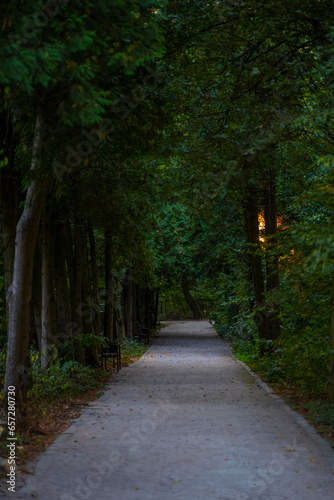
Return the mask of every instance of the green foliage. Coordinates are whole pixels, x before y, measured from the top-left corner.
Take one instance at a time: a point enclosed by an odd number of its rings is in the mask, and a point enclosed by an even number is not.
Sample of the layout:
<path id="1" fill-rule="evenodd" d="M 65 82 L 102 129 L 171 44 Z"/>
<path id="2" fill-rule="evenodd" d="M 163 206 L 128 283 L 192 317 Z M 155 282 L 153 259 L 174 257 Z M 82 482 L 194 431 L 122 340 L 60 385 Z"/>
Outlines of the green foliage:
<path id="1" fill-rule="evenodd" d="M 100 350 L 102 346 L 105 346 L 107 341 L 105 337 L 101 335 L 100 336 L 92 334 L 77 334 L 63 343 L 59 354 L 62 359 L 66 360 L 70 360 L 74 358 L 80 351 L 88 349 L 93 348 Z"/>
<path id="2" fill-rule="evenodd" d="M 175 279 L 170 281 L 168 287 L 162 287 L 160 295 L 160 301 L 162 309 L 162 314 L 160 319 L 180 320 L 192 317 L 192 312 L 188 304 L 185 299 L 181 286 L 180 279 Z"/>
<path id="3" fill-rule="evenodd" d="M 52 161 L 67 163 L 69 153 L 80 163 L 67 169 L 55 195 L 66 207 L 63 215 L 76 222 L 77 214 L 85 214 L 99 233 L 112 232 L 113 274 L 118 280 L 116 306 L 120 306 L 121 285 L 124 269 L 136 269 L 135 282 L 159 287 L 166 314 L 186 315 L 190 313 L 180 286 L 183 273 L 189 277 L 192 293 L 214 304 L 210 317 L 219 333 L 234 342 L 239 357 L 257 367 L 272 381 L 289 380 L 309 392 L 321 392 L 326 382 L 329 341 L 328 330 L 334 262 L 333 214 L 333 79 L 333 10 L 331 1 L 281 0 L 279 10 L 276 2 L 232 1 L 128 0 L 85 2 L 78 0 L 59 3 L 59 11 L 37 27 L 34 18 L 41 8 L 37 1 L 28 0 L 17 5 L 10 1 L 4 8 L 0 38 L 0 87 L 4 107 L 19 137 L 13 179 L 24 178 L 17 191 L 24 192 L 32 181 L 28 171 L 36 109 L 41 108 L 46 120 L 42 165 L 36 179 L 52 176 Z M 261 192 L 271 173 L 277 180 L 278 211 L 283 223 L 277 242 L 263 244 L 259 256 L 279 257 L 281 338 L 269 347 L 258 340 L 254 323 L 254 296 L 244 220 L 244 195 L 250 186 Z M 42 384 L 49 396 L 83 387 L 84 368 L 72 361 L 79 350 L 99 349 L 105 341 L 100 335 L 77 335 L 60 346 L 61 361 L 54 360 L 47 372 L 40 369 L 34 358 L 34 396 L 42 397 Z M 92 133 L 98 144 L 87 154 L 77 154 L 83 142 L 105 117 L 110 121 L 109 132 Z M 2 270 L 0 280 L 0 348 L 5 342 L 5 302 Z M 127 339 L 122 345 L 125 360 L 141 355 L 145 347 Z M 148 83 L 149 64 L 164 71 L 164 75 Z M 99 249 L 100 282 L 103 274 L 103 250 Z M 8 157 L 0 159 L 0 170 L 8 167 Z M 24 35 L 29 24 L 33 28 L 29 36 Z M 0 372 L 5 364 L 1 353 Z"/>
<path id="4" fill-rule="evenodd" d="M 325 430 L 325 429 L 329 430 L 333 433 L 334 425 L 334 404 L 325 401 L 319 400 L 321 401 L 315 401 L 308 403 L 303 406 L 304 410 L 306 410 L 308 416 L 316 423 L 317 423 L 321 430 Z"/>
<path id="5" fill-rule="evenodd" d="M 70 397 L 75 396 L 87 390 L 97 388 L 101 374 L 99 370 L 84 366 L 77 362 L 72 360 L 64 362 L 54 359 L 47 369 L 42 369 L 39 360 L 39 354 L 36 352 L 32 352 L 31 360 L 32 364 L 32 370 L 33 386 L 29 392 L 28 397 L 38 401 L 42 401 L 46 400 L 51 401 L 55 399 Z"/>
<path id="6" fill-rule="evenodd" d="M 141 343 L 136 340 L 134 340 L 126 338 L 122 341 L 121 346 L 122 363 L 128 363 L 140 357 L 147 351 L 148 347 L 148 345 Z"/>
<path id="7" fill-rule="evenodd" d="M 231 275 L 222 274 L 217 280 L 218 288 L 213 297 L 214 298 L 215 310 L 211 313 L 210 318 L 215 324 L 216 331 L 225 338 L 232 340 L 236 339 L 244 341 L 253 339 L 256 331 L 251 304 L 252 299 L 247 288 L 247 282 L 239 275 L 240 271 L 236 266 L 233 270 Z"/>
<path id="8" fill-rule="evenodd" d="M 260 373 L 268 383 L 279 383 L 285 386 L 291 386 L 303 393 L 314 396 L 323 396 L 326 389 L 328 374 L 327 362 L 329 353 L 328 346 L 328 339 L 312 338 L 299 332 L 296 336 L 287 338 L 283 336 L 277 341 L 268 344 L 263 340 L 255 339 L 251 342 L 242 340 L 237 340 L 233 343 L 234 351 L 238 359 L 246 363 L 254 370 Z"/>

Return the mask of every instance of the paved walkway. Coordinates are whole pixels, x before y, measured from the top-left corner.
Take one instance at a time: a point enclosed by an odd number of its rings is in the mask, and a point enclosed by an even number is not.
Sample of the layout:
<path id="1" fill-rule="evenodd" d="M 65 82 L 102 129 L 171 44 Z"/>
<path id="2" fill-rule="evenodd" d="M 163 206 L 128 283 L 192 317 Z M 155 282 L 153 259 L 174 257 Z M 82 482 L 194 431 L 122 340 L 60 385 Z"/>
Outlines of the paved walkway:
<path id="1" fill-rule="evenodd" d="M 142 358 L 133 365 L 122 369 L 116 382 L 112 382 L 101 398 L 91 404 L 66 432 L 59 436 L 38 461 L 35 475 L 30 477 L 25 487 L 10 497 L 49 500 L 232 500 L 334 500 L 334 451 L 320 438 L 314 438 L 303 429 L 304 421 L 300 418 L 298 423 L 279 398 L 273 396 L 236 361 L 231 357 L 227 348 L 207 322 L 171 322 L 168 328 L 163 329 L 156 342 Z"/>

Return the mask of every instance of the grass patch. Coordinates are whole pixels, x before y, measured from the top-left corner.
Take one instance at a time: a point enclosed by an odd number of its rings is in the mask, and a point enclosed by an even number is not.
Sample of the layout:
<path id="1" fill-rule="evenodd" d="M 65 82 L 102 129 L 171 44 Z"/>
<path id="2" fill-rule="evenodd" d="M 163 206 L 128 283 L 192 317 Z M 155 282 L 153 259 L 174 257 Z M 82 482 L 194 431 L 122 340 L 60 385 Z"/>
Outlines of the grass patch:
<path id="1" fill-rule="evenodd" d="M 148 349 L 149 345 L 141 343 L 136 340 L 126 338 L 122 341 L 121 345 L 122 365 L 126 366 L 128 364 L 132 363 L 136 360 L 140 358 Z"/>

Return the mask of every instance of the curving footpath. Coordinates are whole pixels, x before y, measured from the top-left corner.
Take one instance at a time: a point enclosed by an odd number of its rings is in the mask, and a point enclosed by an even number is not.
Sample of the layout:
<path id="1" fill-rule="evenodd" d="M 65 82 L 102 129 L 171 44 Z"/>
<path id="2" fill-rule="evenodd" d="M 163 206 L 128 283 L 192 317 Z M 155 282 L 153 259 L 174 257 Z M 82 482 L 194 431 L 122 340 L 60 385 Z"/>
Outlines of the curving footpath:
<path id="1" fill-rule="evenodd" d="M 231 356 L 228 346 L 219 338 L 209 323 L 202 321 L 184 322 L 170 322 L 168 327 L 163 329 L 154 344 L 140 360 L 121 371 L 116 381 L 111 382 L 101 398 L 90 404 L 68 430 L 61 434 L 35 464 L 34 474 L 18 492 L 8 496 L 22 499 L 61 500 L 282 500 L 334 500 L 334 450 L 312 430 L 301 417 L 285 406 L 281 399 L 271 393 L 268 387 Z"/>

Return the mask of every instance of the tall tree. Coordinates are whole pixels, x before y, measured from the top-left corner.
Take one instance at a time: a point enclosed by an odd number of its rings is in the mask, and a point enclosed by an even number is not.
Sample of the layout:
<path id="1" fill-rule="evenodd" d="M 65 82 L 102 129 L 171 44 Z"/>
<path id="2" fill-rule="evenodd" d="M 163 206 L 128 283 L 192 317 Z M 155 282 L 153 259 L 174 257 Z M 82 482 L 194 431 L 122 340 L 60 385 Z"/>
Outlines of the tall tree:
<path id="1" fill-rule="evenodd" d="M 88 6 L 81 0 L 59 5 L 56 14 L 48 17 L 46 13 L 40 23 L 40 7 L 33 0 L 17 6 L 8 5 L 3 12 L 3 28 L 0 34 L 0 54 L 2 62 L 0 70 L 0 85 L 12 101 L 12 117 L 25 113 L 35 124 L 34 138 L 31 146 L 31 163 L 29 172 L 23 172 L 24 184 L 27 188 L 25 205 L 16 226 L 15 255 L 13 265 L 13 277 L 8 293 L 8 353 L 5 386 L 17 386 L 18 407 L 25 399 L 28 386 L 29 358 L 28 323 L 35 241 L 38 233 L 40 217 L 44 206 L 44 191 L 55 175 L 59 183 L 63 182 L 64 176 L 79 167 L 92 149 L 92 143 L 87 141 L 87 131 L 83 129 L 81 137 L 74 133 L 79 129 L 96 124 L 98 131 L 95 137 L 110 132 L 111 118 L 108 122 L 102 121 L 103 114 L 109 109 L 111 117 L 115 116 L 110 108 L 122 91 L 122 81 L 158 55 L 161 48 L 162 35 L 157 23 L 160 2 L 122 1 L 111 4 L 102 0 Z M 78 140 L 77 144 L 69 141 L 69 137 Z"/>

